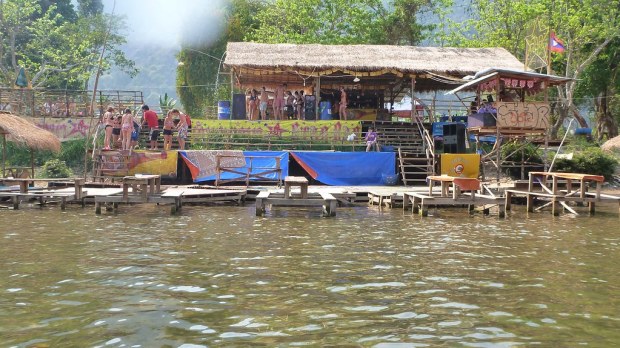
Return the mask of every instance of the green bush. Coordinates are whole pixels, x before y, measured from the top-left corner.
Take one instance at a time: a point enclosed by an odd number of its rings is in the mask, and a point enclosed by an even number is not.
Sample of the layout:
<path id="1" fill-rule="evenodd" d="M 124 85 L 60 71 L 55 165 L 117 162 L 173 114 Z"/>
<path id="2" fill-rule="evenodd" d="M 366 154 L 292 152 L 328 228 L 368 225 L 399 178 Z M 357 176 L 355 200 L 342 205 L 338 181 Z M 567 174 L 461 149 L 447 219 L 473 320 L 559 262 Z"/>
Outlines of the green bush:
<path id="1" fill-rule="evenodd" d="M 571 160 L 565 159 L 557 159 L 554 165 L 553 171 L 582 173 L 584 174 L 603 175 L 607 179 L 611 178 L 615 171 L 618 161 L 613 155 L 603 151 L 598 147 L 588 147 L 574 154 L 573 158 Z"/>
<path id="2" fill-rule="evenodd" d="M 53 159 L 46 162 L 45 163 L 42 168 L 43 170 L 43 175 L 48 178 L 67 178 L 73 176 L 73 172 L 67 165 L 65 162 L 58 159 Z"/>
<path id="3" fill-rule="evenodd" d="M 514 162 L 520 162 L 540 164 L 543 163 L 543 160 L 538 147 L 532 144 L 525 144 L 518 142 L 509 142 L 501 146 L 501 153 L 502 157 L 507 161 Z"/>

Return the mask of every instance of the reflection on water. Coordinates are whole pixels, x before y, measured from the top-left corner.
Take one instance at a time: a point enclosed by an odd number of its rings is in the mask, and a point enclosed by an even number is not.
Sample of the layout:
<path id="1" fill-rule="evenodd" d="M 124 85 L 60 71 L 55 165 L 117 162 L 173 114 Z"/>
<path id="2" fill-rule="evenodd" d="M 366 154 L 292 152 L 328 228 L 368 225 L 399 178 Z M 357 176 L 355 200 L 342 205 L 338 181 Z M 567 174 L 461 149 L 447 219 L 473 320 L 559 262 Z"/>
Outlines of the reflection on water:
<path id="1" fill-rule="evenodd" d="M 181 215 L 169 216 L 163 208 L 124 206 L 118 215 L 95 215 L 92 209 L 71 208 L 63 212 L 56 208 L 0 210 L 0 346 L 13 347 L 195 347 L 232 346 L 315 346 L 330 345 L 385 347 L 464 346 L 469 347 L 509 347 L 518 345 L 610 347 L 620 345 L 620 254 L 617 207 L 602 210 L 596 218 L 563 216 L 555 218 L 547 214 L 527 215 L 517 212 L 503 221 L 493 216 L 469 216 L 462 210 L 440 210 L 427 219 L 404 214 L 398 209 L 381 211 L 367 207 L 339 208 L 335 218 L 321 218 L 318 211 L 277 210 L 262 218 L 255 217 L 253 207 L 185 207 Z"/>

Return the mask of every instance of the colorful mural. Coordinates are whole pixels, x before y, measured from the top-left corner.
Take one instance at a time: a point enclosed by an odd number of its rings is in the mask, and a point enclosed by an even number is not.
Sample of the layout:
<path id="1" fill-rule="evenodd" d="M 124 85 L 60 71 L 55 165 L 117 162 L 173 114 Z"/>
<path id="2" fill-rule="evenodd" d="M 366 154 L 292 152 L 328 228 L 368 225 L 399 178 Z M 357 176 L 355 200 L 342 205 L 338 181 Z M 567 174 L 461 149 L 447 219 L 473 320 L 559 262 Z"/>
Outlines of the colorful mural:
<path id="1" fill-rule="evenodd" d="M 88 133 L 90 126 L 91 119 L 87 118 L 34 118 L 33 121 L 38 127 L 48 130 L 55 135 L 62 141 L 78 139 L 82 139 L 89 135 Z M 94 132 L 98 124 L 98 120 L 93 120 L 92 124 Z"/>
<path id="2" fill-rule="evenodd" d="M 102 174 L 109 176 L 120 176 L 140 174 L 155 174 L 160 175 L 164 178 L 176 178 L 177 174 L 177 163 L 178 155 L 177 151 L 165 151 L 157 152 L 135 151 L 128 157 L 123 155 L 117 151 L 105 151 L 102 155 Z"/>

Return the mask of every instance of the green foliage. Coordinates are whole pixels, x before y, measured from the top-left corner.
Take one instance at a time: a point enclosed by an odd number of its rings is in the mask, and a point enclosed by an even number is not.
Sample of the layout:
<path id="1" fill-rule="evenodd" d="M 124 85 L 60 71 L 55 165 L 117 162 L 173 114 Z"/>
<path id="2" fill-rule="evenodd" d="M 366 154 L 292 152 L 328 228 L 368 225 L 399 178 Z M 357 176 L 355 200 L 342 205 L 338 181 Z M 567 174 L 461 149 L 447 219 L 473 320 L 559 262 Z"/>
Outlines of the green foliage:
<path id="1" fill-rule="evenodd" d="M 532 164 L 539 164 L 543 163 L 543 159 L 539 150 L 537 146 L 529 143 L 528 144 L 524 144 L 520 142 L 509 142 L 501 146 L 501 154 L 504 159 L 508 161 L 521 163 L 522 162 Z"/>
<path id="2" fill-rule="evenodd" d="M 44 176 L 48 178 L 67 178 L 73 176 L 73 172 L 71 170 L 66 164 L 65 162 L 58 159 L 52 159 L 44 163 L 42 168 Z"/>
<path id="3" fill-rule="evenodd" d="M 598 175 L 603 175 L 606 179 L 610 179 L 614 173 L 619 161 L 611 154 L 604 152 L 598 147 L 588 147 L 574 154 L 573 159 L 557 159 L 554 165 L 554 171 L 569 172 Z"/>
<path id="4" fill-rule="evenodd" d="M 77 169 L 83 169 L 86 140 L 84 139 L 77 140 L 67 141 L 61 144 L 61 152 L 57 154 L 49 151 L 34 151 L 34 166 L 41 166 L 48 161 L 54 159 L 60 160 L 72 168 Z M 7 162 L 9 165 L 20 166 L 30 166 L 31 156 L 31 151 L 25 147 L 17 146 L 9 142 L 7 145 Z"/>
<path id="5" fill-rule="evenodd" d="M 167 93 L 165 93 L 163 97 L 160 94 L 159 100 L 160 110 L 161 108 L 163 114 L 166 115 L 170 110 L 174 108 L 177 102 L 177 100 L 170 97 L 169 97 Z"/>
<path id="6" fill-rule="evenodd" d="M 126 40 L 118 33 L 124 24 L 121 18 L 101 15 L 82 17 L 77 16 L 70 1 L 43 2 L 36 0 L 5 0 L 0 4 L 2 12 L 0 19 L 0 85 L 12 86 L 19 67 L 25 67 L 31 86 L 36 87 L 47 87 L 76 89 L 82 88 L 97 69 L 99 57 L 106 33 L 110 29 L 106 44 L 106 54 L 102 63 L 102 70 L 107 71 L 113 66 L 117 66 L 129 73 L 135 73 L 134 63 L 128 60 L 118 48 Z"/>

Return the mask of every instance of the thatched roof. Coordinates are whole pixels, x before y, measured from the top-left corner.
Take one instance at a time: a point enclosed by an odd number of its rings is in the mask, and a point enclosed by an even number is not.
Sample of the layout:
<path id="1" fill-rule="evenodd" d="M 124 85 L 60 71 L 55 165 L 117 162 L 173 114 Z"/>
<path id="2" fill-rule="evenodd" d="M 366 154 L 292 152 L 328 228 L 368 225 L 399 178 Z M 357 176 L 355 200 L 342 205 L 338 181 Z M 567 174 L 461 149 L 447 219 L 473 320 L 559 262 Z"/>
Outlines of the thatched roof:
<path id="1" fill-rule="evenodd" d="M 229 67 L 236 67 L 266 69 L 295 69 L 307 72 L 317 72 L 317 70 L 344 69 L 358 71 L 378 71 L 388 69 L 392 69 L 402 73 L 430 73 L 447 74 L 460 77 L 472 74 L 484 69 L 491 67 L 523 70 L 523 63 L 503 48 L 462 48 L 373 45 L 330 45 L 308 44 L 267 44 L 244 42 L 230 42 L 227 47 L 227 52 L 224 64 Z"/>
<path id="2" fill-rule="evenodd" d="M 0 112 L 0 135 L 5 135 L 8 141 L 11 141 L 27 147 L 34 150 L 49 150 L 57 152 L 60 151 L 60 141 L 53 133 L 38 127 L 33 123 L 25 118 L 5 112 Z"/>

